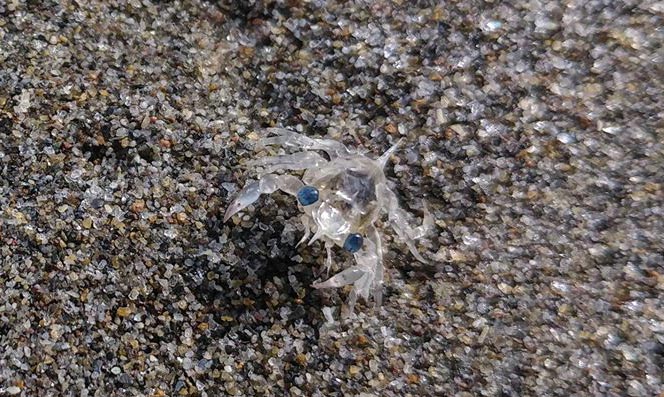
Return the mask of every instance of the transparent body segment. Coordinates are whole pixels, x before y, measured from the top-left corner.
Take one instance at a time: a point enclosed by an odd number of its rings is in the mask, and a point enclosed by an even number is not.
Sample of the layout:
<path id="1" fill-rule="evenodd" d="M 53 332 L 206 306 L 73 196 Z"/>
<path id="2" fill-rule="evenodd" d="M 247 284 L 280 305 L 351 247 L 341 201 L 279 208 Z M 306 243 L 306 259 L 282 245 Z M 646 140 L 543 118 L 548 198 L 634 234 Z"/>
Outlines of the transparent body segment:
<path id="1" fill-rule="evenodd" d="M 294 196 L 305 185 L 316 189 L 319 196 L 298 205 L 302 212 L 301 220 L 304 227 L 304 234 L 298 245 L 308 241 L 308 245 L 319 240 L 325 244 L 326 252 L 325 267 L 329 276 L 330 269 L 334 267 L 333 247 L 343 248 L 347 238 L 352 235 L 356 244 L 352 246 L 354 264 L 325 280 L 314 284 L 314 288 L 336 288 L 348 285 L 353 286 L 348 297 L 348 313 L 352 313 L 358 297 L 368 299 L 372 295 L 376 304 L 381 304 L 384 272 L 381 233 L 376 224 L 383 217 L 414 256 L 421 261 L 425 261 L 415 245 L 417 240 L 425 236 L 433 226 L 433 218 L 424 204 L 424 216 L 421 226 L 412 226 L 408 223 L 410 215 L 400 207 L 396 195 L 388 188 L 383 170 L 390 157 L 397 150 L 398 142 L 376 160 L 351 150 L 335 140 L 311 138 L 282 128 L 270 128 L 258 142 L 257 148 L 275 146 L 284 150 L 286 154 L 255 159 L 248 163 L 261 177 L 256 181 L 247 184 L 226 210 L 225 221 L 257 200 L 261 194 L 271 193 L 279 189 Z M 295 175 L 273 173 L 286 171 L 303 171 L 301 179 Z M 325 153 L 329 160 L 322 156 L 319 152 Z"/>

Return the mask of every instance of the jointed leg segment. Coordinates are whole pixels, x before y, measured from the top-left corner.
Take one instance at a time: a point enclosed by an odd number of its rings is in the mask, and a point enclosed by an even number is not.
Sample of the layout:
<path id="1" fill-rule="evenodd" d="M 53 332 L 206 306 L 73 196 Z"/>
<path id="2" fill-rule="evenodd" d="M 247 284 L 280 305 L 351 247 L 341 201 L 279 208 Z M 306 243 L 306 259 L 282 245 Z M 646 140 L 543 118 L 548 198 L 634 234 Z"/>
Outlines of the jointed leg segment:
<path id="1" fill-rule="evenodd" d="M 323 150 L 332 158 L 350 154 L 350 152 L 342 143 L 329 139 L 318 139 L 312 138 L 281 128 L 268 128 L 267 132 L 277 136 L 271 137 L 263 138 L 258 142 L 258 147 L 263 147 L 271 145 L 276 145 L 303 150 Z"/>
<path id="2" fill-rule="evenodd" d="M 298 178 L 290 175 L 280 175 L 268 174 L 263 176 L 258 180 L 250 183 L 245 186 L 229 206 L 224 217 L 224 223 L 235 214 L 253 203 L 259 198 L 261 194 L 270 194 L 279 189 L 287 193 L 295 196 L 303 184 Z"/>
<path id="3" fill-rule="evenodd" d="M 353 287 L 349 295 L 347 303 L 349 312 L 352 312 L 358 297 L 362 297 L 366 300 L 371 292 L 373 292 L 376 304 L 380 304 L 382 297 L 383 267 L 382 261 L 383 259 L 381 242 L 379 233 L 372 225 L 367 232 L 367 240 L 363 249 L 354 254 L 356 265 L 344 270 L 323 282 L 314 284 L 313 287 L 318 288 L 326 288 L 341 287 L 346 285 L 353 284 Z"/>
<path id="4" fill-rule="evenodd" d="M 246 164 L 249 166 L 260 166 L 265 167 L 265 173 L 272 173 L 281 170 L 300 170 L 319 167 L 328 162 L 328 161 L 316 152 L 308 151 L 291 154 L 265 157 L 250 161 Z"/>
<path id="5" fill-rule="evenodd" d="M 426 235 L 433 226 L 433 217 L 424 204 L 423 207 L 424 217 L 421 225 L 417 227 L 412 227 L 407 223 L 408 215 L 404 210 L 400 208 L 396 195 L 388 187 L 384 186 L 380 189 L 380 194 L 387 202 L 386 209 L 390 224 L 397 234 L 406 244 L 413 255 L 420 261 L 425 263 L 426 261 L 418 252 L 414 242 Z"/>

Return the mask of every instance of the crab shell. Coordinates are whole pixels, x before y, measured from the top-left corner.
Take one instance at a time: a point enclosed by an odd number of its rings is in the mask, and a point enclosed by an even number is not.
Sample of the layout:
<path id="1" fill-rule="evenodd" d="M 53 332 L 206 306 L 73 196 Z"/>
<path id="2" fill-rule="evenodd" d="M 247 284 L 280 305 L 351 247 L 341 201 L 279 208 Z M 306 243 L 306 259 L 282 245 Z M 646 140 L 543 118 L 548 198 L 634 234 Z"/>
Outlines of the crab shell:
<path id="1" fill-rule="evenodd" d="M 300 199 L 299 205 L 303 213 L 301 219 L 305 227 L 305 234 L 298 245 L 306 241 L 313 231 L 309 244 L 319 240 L 324 241 L 327 252 L 326 266 L 329 273 L 332 263 L 332 247 L 337 246 L 344 247 L 354 254 L 355 264 L 325 281 L 313 284 L 314 288 L 326 288 L 353 285 L 348 301 L 350 314 L 359 295 L 367 299 L 372 292 L 377 305 L 381 303 L 383 275 L 383 253 L 380 234 L 375 222 L 385 215 L 389 224 L 418 260 L 425 262 L 413 243 L 425 235 L 432 226 L 434 220 L 424 204 L 424 218 L 421 226 L 411 227 L 408 223 L 408 214 L 400 208 L 397 197 L 387 184 L 383 169 L 392 153 L 396 150 L 398 143 L 377 159 L 372 159 L 361 153 L 352 151 L 339 142 L 327 139 L 315 139 L 283 129 L 271 128 L 258 142 L 258 147 L 279 146 L 287 150 L 300 149 L 296 153 L 264 157 L 250 161 L 248 166 L 263 167 L 263 172 L 257 180 L 247 184 L 228 207 L 224 221 L 256 201 L 261 194 L 269 194 L 279 189 Z M 314 191 L 313 202 L 301 200 L 303 189 Z M 305 171 L 301 180 L 293 175 L 275 173 L 285 171 Z M 355 242 L 361 243 L 361 247 L 347 244 L 350 237 Z M 324 151 L 330 159 L 324 158 L 318 151 Z"/>
<path id="2" fill-rule="evenodd" d="M 349 234 L 354 233 L 366 235 L 368 226 L 373 225 L 380 215 L 381 204 L 377 199 L 376 184 L 385 184 L 385 178 L 382 170 L 375 161 L 362 157 L 357 156 L 353 158 L 339 158 L 316 170 L 307 170 L 303 178 L 305 185 L 315 187 L 319 193 L 319 198 L 313 205 L 301 206 L 303 212 L 311 217 L 315 223 L 317 230 L 316 234 L 323 237 L 341 247 Z"/>

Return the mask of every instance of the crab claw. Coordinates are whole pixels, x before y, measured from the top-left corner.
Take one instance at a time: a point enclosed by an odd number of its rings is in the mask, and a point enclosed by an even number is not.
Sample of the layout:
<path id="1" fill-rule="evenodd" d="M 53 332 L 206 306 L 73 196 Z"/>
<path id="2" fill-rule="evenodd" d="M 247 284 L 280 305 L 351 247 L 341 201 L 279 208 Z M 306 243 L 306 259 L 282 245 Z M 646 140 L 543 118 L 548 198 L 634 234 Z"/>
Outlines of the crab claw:
<path id="1" fill-rule="evenodd" d="M 297 177 L 289 175 L 279 175 L 267 174 L 260 178 L 260 180 L 249 183 L 241 190 L 237 196 L 231 203 L 227 209 L 224 218 L 224 223 L 235 214 L 258 200 L 261 194 L 270 194 L 278 189 L 292 195 L 296 195 L 298 190 L 304 185 Z"/>
<path id="2" fill-rule="evenodd" d="M 366 272 L 358 267 L 351 267 L 339 273 L 327 280 L 319 283 L 314 283 L 312 286 L 317 289 L 328 288 L 332 288 L 341 287 L 355 282 L 361 278 Z"/>
<path id="3" fill-rule="evenodd" d="M 254 202 L 259 198 L 260 194 L 260 185 L 258 181 L 254 181 L 244 187 L 238 195 L 232 202 L 227 209 L 224 216 L 224 223 L 229 219 L 235 214 L 248 206 Z"/>

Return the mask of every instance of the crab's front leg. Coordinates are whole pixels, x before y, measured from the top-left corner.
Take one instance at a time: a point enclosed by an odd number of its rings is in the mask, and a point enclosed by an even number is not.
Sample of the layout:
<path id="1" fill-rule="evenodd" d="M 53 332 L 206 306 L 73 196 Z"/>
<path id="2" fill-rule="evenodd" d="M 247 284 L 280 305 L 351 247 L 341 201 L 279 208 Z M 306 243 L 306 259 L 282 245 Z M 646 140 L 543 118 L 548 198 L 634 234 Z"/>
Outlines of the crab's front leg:
<path id="1" fill-rule="evenodd" d="M 325 245 L 326 253 L 326 260 L 325 264 L 326 272 L 326 276 L 329 276 L 330 268 L 331 270 L 333 260 L 332 259 L 332 248 L 334 247 L 334 243 L 330 241 L 326 241 Z"/>
<path id="2" fill-rule="evenodd" d="M 296 177 L 291 175 L 280 175 L 268 174 L 263 176 L 258 180 L 247 184 L 239 193 L 229 206 L 226 211 L 224 218 L 224 223 L 235 214 L 253 203 L 259 198 L 261 194 L 270 194 L 279 189 L 287 193 L 295 196 L 303 185 L 302 181 Z"/>
<path id="3" fill-rule="evenodd" d="M 302 214 L 300 218 L 302 223 L 304 227 L 304 234 L 300 241 L 296 244 L 296 247 L 300 246 L 303 243 L 310 237 L 312 227 L 315 227 L 312 223 L 309 215 L 305 213 L 306 214 Z"/>
<path id="4" fill-rule="evenodd" d="M 367 301 L 370 293 L 373 289 L 375 300 L 377 305 L 381 304 L 382 296 L 383 264 L 382 263 L 382 248 L 379 235 L 376 229 L 372 225 L 368 229 L 367 240 L 364 244 L 362 249 L 354 254 L 356 265 L 348 268 L 327 280 L 323 282 L 314 284 L 313 287 L 318 289 L 325 288 L 335 288 L 353 284 L 353 287 L 349 295 L 347 303 L 349 313 L 352 313 L 358 297 L 362 297 Z"/>

